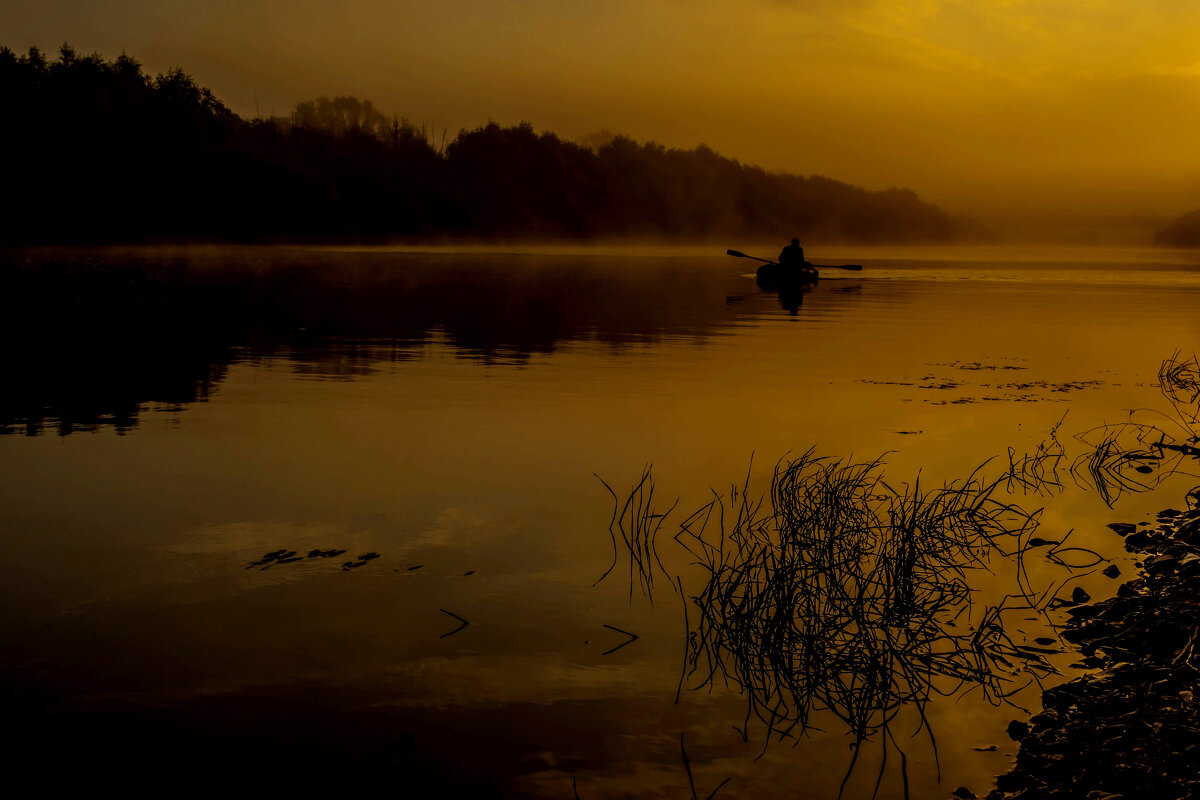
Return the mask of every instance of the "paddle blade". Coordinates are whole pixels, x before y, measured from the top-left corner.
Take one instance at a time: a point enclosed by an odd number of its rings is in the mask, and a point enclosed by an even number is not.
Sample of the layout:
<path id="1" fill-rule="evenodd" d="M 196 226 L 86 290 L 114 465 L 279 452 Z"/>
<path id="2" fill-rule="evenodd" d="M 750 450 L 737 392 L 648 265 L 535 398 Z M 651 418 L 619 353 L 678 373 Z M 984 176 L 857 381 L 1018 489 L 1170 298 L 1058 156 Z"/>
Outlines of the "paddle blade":
<path id="1" fill-rule="evenodd" d="M 748 257 L 743 253 L 735 250 L 729 249 L 727 251 L 727 255 L 738 257 Z"/>

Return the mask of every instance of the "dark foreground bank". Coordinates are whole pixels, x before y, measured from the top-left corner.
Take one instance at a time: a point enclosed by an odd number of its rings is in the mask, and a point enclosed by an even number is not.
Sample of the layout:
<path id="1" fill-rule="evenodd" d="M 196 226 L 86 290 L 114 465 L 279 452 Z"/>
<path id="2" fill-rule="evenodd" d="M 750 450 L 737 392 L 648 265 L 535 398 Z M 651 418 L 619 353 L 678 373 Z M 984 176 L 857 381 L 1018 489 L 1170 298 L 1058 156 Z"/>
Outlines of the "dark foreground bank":
<path id="1" fill-rule="evenodd" d="M 1051 689 L 1043 694 L 1043 710 L 1027 723 L 1014 722 L 1009 731 L 1021 744 L 1014 770 L 1000 777 L 988 800 L 1159 798 L 1195 798 L 1200 794 L 1200 578 L 1200 499 L 1194 490 L 1189 496 L 1190 511 L 1161 511 L 1156 526 L 1111 525 L 1124 538 L 1127 550 L 1144 556 L 1139 577 L 1122 585 L 1113 599 L 1074 608 L 1062 637 L 1080 646 L 1087 666 L 1102 670 Z"/>

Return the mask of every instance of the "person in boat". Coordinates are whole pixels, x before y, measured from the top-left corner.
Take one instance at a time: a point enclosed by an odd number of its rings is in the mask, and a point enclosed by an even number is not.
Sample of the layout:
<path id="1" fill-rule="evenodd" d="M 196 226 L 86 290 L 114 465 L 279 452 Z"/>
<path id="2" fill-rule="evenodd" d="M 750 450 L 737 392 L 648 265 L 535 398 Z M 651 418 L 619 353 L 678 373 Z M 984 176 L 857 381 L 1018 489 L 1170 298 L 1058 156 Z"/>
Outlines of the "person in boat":
<path id="1" fill-rule="evenodd" d="M 797 238 L 793 238 L 788 246 L 784 247 L 780 254 L 778 261 L 780 269 L 780 277 L 790 279 L 803 279 L 807 281 L 815 280 L 817 273 L 816 269 L 806 261 L 803 250 Z"/>
<path id="2" fill-rule="evenodd" d="M 796 269 L 800 269 L 807 265 L 802 247 L 800 245 L 798 238 L 793 238 L 790 244 L 784 247 L 779 256 L 778 261 L 779 265 L 789 271 Z"/>

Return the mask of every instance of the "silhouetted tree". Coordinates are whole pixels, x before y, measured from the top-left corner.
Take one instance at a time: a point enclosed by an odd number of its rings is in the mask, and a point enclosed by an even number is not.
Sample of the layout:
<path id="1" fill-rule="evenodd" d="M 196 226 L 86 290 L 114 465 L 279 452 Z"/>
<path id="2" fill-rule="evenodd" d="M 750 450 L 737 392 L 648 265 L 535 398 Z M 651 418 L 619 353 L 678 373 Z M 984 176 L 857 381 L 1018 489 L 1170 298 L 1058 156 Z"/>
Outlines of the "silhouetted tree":
<path id="1" fill-rule="evenodd" d="M 627 236 L 699 239 L 765 237 L 860 241 L 949 241 L 981 230 L 900 189 L 872 192 L 827 178 L 776 174 L 723 157 L 706 146 L 684 151 L 604 133 L 574 144 L 524 124 L 508 128 L 493 123 L 460 133 L 444 150 L 406 119 L 386 116 L 366 100 L 345 96 L 301 102 L 287 118 L 242 120 L 179 68 L 151 78 L 127 54 L 109 62 L 97 54 L 82 56 L 65 44 L 52 62 L 34 47 L 24 56 L 0 48 L 0 94 L 7 112 L 0 133 L 0 158 L 9 189 L 4 195 L 0 243 L 213 239 L 236 240 L 371 238 L 453 235 L 486 238 L 585 238 Z"/>

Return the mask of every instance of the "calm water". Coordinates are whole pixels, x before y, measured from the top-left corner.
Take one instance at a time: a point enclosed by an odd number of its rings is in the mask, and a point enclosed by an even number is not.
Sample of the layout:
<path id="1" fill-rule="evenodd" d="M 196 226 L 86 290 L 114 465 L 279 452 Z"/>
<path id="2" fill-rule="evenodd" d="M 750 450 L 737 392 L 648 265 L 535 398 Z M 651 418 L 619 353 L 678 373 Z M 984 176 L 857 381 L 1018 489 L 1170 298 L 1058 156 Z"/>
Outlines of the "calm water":
<path id="1" fill-rule="evenodd" d="M 732 685 L 680 681 L 686 632 L 683 601 L 660 576 L 652 602 L 631 584 L 626 564 L 595 585 L 612 561 L 611 499 L 597 475 L 622 493 L 652 462 L 659 511 L 681 499 L 660 540 L 663 561 L 691 597 L 701 588 L 694 564 L 671 540 L 683 516 L 749 477 L 751 494 L 763 491 L 776 462 L 790 452 L 885 460 L 888 483 L 942 484 L 999 455 L 986 469 L 1003 473 L 1009 447 L 1030 452 L 1058 422 L 1062 442 L 1100 425 L 1169 409 L 1155 384 L 1164 357 L 1200 350 L 1200 265 L 1196 256 L 1166 251 L 811 250 L 814 261 L 866 264 L 862 274 L 828 274 L 813 291 L 792 297 L 758 290 L 751 264 L 706 251 L 474 252 L 262 248 L 13 253 L 4 258 L 4 388 L 0 397 L 0 666 L 8 730 L 21 732 L 10 759 L 90 758 L 92 770 L 142 774 L 203 764 L 206 773 L 287 766 L 393 772 L 421 794 L 450 796 L 687 797 L 691 790 L 680 746 L 681 733 L 699 797 L 730 779 L 717 797 L 834 797 L 850 762 L 852 735 L 828 715 L 800 741 L 764 744 L 764 731 L 746 725 L 746 698 Z M 1003 730 L 1022 710 L 988 703 L 977 693 L 932 702 L 927 709 L 942 778 L 927 734 L 903 714 L 897 731 L 914 797 L 944 796 L 963 783 L 983 795 L 1014 749 Z M 1178 505 L 1196 480 L 1178 476 L 1110 507 L 1068 478 L 1063 492 L 1011 499 L 1043 513 L 1038 535 L 1094 549 L 1131 571 L 1109 524 Z M 878 740 L 864 744 L 845 796 L 870 797 L 883 751 Z M 346 550 L 260 569 L 246 566 L 277 550 Z M 1012 591 L 1009 566 L 976 576 L 981 597 Z M 1047 635 L 1046 623 L 1017 613 L 1009 631 L 1019 641 Z M 901 796 L 900 759 L 891 749 L 879 796 Z M 1114 590 L 1114 581 L 1085 569 L 1078 581 L 1095 596 Z M 1038 558 L 1031 571 L 1045 583 L 1070 576 Z M 1037 708 L 1036 685 L 1013 700 Z M 1068 678 L 1072 655 L 1051 658 Z"/>

